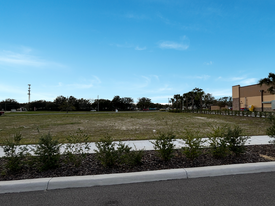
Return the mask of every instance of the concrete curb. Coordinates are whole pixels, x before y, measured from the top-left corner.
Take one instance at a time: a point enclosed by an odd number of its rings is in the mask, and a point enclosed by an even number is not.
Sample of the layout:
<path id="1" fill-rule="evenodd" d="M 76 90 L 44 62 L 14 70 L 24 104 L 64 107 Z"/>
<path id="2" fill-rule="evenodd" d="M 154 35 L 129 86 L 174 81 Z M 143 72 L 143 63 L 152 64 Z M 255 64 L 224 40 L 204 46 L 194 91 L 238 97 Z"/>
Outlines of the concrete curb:
<path id="1" fill-rule="evenodd" d="M 187 168 L 151 171 L 136 172 L 130 173 L 107 174 L 103 175 L 78 176 L 62 177 L 47 178 L 33 179 L 24 180 L 6 181 L 0 181 L 0 194 L 7 193 L 11 193 L 33 191 L 49 190 L 70 188 L 87 187 L 109 185 L 136 183 L 158 181 L 165 180 L 194 178 L 205 177 L 221 176 L 228 175 L 247 174 L 252 173 L 271 172 L 275 172 L 275 162 L 261 162 L 259 163 L 251 163 L 228 165 L 216 166 L 212 166 L 193 168 Z"/>

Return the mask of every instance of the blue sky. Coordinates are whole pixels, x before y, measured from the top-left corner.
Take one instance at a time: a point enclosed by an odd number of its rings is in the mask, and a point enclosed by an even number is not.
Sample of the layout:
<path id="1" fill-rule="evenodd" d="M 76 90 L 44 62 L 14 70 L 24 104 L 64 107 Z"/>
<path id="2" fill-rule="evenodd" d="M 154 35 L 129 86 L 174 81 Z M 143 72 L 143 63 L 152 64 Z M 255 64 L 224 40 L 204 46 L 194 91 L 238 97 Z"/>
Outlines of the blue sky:
<path id="1" fill-rule="evenodd" d="M 28 101 L 28 84 L 31 84 L 31 100 L 47 100 L 52 101 L 58 96 L 73 96 L 77 98 L 96 99 L 98 94 L 100 98 L 112 99 L 115 95 L 134 98 L 135 102 L 141 97 L 149 97 L 156 103 L 165 103 L 175 94 L 182 94 L 198 87 L 218 98 L 224 96 L 231 96 L 232 85 L 239 85 L 243 86 L 256 83 L 261 78 L 267 77 L 269 72 L 275 72 L 275 0 L 234 0 L 230 1 L 210 0 L 201 1 L 193 0 L 87 0 L 9 0 L 0 0 L 0 101 L 7 98 L 11 98 L 23 103 Z"/>

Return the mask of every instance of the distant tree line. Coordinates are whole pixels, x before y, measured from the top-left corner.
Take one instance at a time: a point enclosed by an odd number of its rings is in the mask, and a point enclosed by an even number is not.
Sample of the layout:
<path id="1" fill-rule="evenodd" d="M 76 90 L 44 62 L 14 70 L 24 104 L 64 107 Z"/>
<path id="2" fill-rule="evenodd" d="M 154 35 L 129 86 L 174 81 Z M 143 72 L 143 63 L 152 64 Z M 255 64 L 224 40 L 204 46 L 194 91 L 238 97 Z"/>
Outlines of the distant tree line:
<path id="1" fill-rule="evenodd" d="M 96 110 L 103 111 L 115 111 L 116 109 L 122 111 L 126 111 L 133 110 L 137 108 L 141 110 L 146 109 L 155 108 L 153 109 L 158 109 L 167 107 L 167 105 L 158 104 L 152 103 L 151 99 L 145 97 L 139 98 L 137 104 L 134 104 L 133 98 L 127 97 L 114 96 L 113 100 L 103 99 L 97 99 L 93 100 L 89 99 L 83 99 L 85 98 L 78 99 L 72 96 L 68 97 L 64 97 L 63 95 L 56 97 L 54 101 L 38 100 L 33 101 L 28 104 L 28 103 L 21 104 L 14 99 L 7 99 L 0 102 L 0 110 L 5 110 L 9 111 L 12 109 L 17 109 L 21 107 L 26 108 L 29 110 L 65 111 L 73 111 L 71 110 L 84 111 Z"/>
<path id="2" fill-rule="evenodd" d="M 186 109 L 193 109 L 191 110 L 198 109 L 210 109 L 211 106 L 214 105 L 222 107 L 229 106 L 227 107 L 232 107 L 232 97 L 224 97 L 217 99 L 216 99 L 209 93 L 205 93 L 202 89 L 198 88 L 194 88 L 194 89 L 188 92 L 181 95 L 179 94 L 175 94 L 174 97 L 170 99 L 170 104 L 172 104 L 172 108 L 179 110 Z"/>

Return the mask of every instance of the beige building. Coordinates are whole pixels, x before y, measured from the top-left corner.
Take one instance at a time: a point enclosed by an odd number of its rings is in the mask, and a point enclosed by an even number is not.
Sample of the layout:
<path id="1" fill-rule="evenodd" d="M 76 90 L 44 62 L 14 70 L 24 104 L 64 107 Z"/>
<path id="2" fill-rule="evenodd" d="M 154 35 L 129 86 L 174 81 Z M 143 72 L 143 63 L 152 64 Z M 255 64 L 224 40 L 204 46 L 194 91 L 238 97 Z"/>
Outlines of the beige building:
<path id="1" fill-rule="evenodd" d="M 239 110 L 243 108 L 249 108 L 253 105 L 255 111 L 275 111 L 275 94 L 270 94 L 267 90 L 269 87 L 265 85 L 261 86 L 257 84 L 253 85 L 251 85 L 242 87 L 239 85 L 233 86 L 232 89 L 233 106 L 233 110 Z"/>

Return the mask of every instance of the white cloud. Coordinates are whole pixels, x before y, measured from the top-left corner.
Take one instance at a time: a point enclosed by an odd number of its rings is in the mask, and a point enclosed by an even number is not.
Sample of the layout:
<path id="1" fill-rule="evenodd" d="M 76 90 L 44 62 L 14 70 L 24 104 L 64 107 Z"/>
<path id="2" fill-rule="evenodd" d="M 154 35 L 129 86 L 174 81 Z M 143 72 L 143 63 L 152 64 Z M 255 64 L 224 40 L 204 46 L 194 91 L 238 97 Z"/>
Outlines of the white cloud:
<path id="1" fill-rule="evenodd" d="M 146 18 L 148 17 L 142 14 L 141 15 L 132 13 L 128 13 L 124 16 L 127 18 L 140 20 L 144 19 L 148 19 Z"/>
<path id="2" fill-rule="evenodd" d="M 239 81 L 244 79 L 246 77 L 233 77 L 228 80 L 235 81 Z"/>
<path id="3" fill-rule="evenodd" d="M 201 75 L 199 76 L 186 76 L 183 78 L 192 79 L 197 79 L 206 80 L 210 78 L 212 76 L 206 75 Z"/>
<path id="4" fill-rule="evenodd" d="M 135 46 L 131 44 L 127 43 L 123 44 L 119 44 L 115 43 L 117 44 L 111 44 L 109 45 L 114 46 L 120 48 L 133 48 L 138 51 L 146 50 L 148 48 L 144 46 L 144 47 Z"/>
<path id="5" fill-rule="evenodd" d="M 236 77 L 224 78 L 220 76 L 220 78 L 219 76 L 216 80 L 222 81 L 233 82 L 235 83 L 233 84 L 248 85 L 255 84 L 257 83 L 257 79 L 255 78 L 248 78 L 245 76 Z"/>
<path id="6" fill-rule="evenodd" d="M 155 77 L 159 82 L 159 76 L 155 75 L 152 76 Z"/>
<path id="7" fill-rule="evenodd" d="M 189 45 L 185 44 L 178 43 L 170 41 L 164 41 L 159 43 L 159 47 L 163 49 L 172 49 L 181 50 L 185 50 L 189 48 Z"/>
<path id="8" fill-rule="evenodd" d="M 23 66 L 40 67 L 48 65 L 60 66 L 63 67 L 63 65 L 57 63 L 44 60 L 39 58 L 39 57 L 31 55 L 32 49 L 27 47 L 21 47 L 21 52 L 16 52 L 4 50 L 0 51 L 0 64 L 8 65 L 13 66 Z"/>
<path id="9" fill-rule="evenodd" d="M 0 92 L 3 93 L 7 93 L 20 94 L 18 95 L 23 94 L 25 94 L 27 91 L 27 84 L 25 85 L 26 87 L 25 91 L 24 89 L 23 91 L 22 87 L 17 87 L 9 85 L 1 84 L 0 85 Z"/>
<path id="10" fill-rule="evenodd" d="M 137 46 L 136 45 L 135 50 L 140 50 L 138 51 L 145 50 L 146 50 L 146 47 L 141 47 Z"/>
<path id="11" fill-rule="evenodd" d="M 257 79 L 255 78 L 248 78 L 250 79 L 245 79 L 241 81 L 240 82 L 241 85 L 247 85 L 256 84 L 257 83 Z"/>
<path id="12" fill-rule="evenodd" d="M 166 84 L 165 86 L 164 84 L 164 87 L 158 89 L 158 92 L 169 91 L 170 91 L 173 89 L 169 87 L 170 86 Z"/>
<path id="13" fill-rule="evenodd" d="M 78 81 L 82 83 L 80 83 L 76 82 L 78 83 L 65 84 L 61 82 L 57 82 L 59 83 L 55 86 L 44 85 L 44 87 L 51 87 L 60 88 L 77 89 L 88 89 L 99 85 L 100 83 L 101 85 L 101 81 L 97 76 L 93 76 L 93 79 L 88 79 L 88 80 L 84 78 L 83 78 Z"/>
<path id="14" fill-rule="evenodd" d="M 231 88 L 229 89 L 219 89 L 215 90 L 211 89 L 211 91 L 204 91 L 207 93 L 213 94 L 211 95 L 215 97 L 215 98 L 227 96 L 232 96 L 232 92 Z"/>
<path id="15" fill-rule="evenodd" d="M 115 46 L 119 48 L 130 48 L 134 46 L 127 43 L 124 44 L 110 44 L 111 46 Z"/>
<path id="16" fill-rule="evenodd" d="M 213 63 L 211 60 L 210 62 L 206 62 L 203 64 L 208 65 L 212 65 Z"/>

